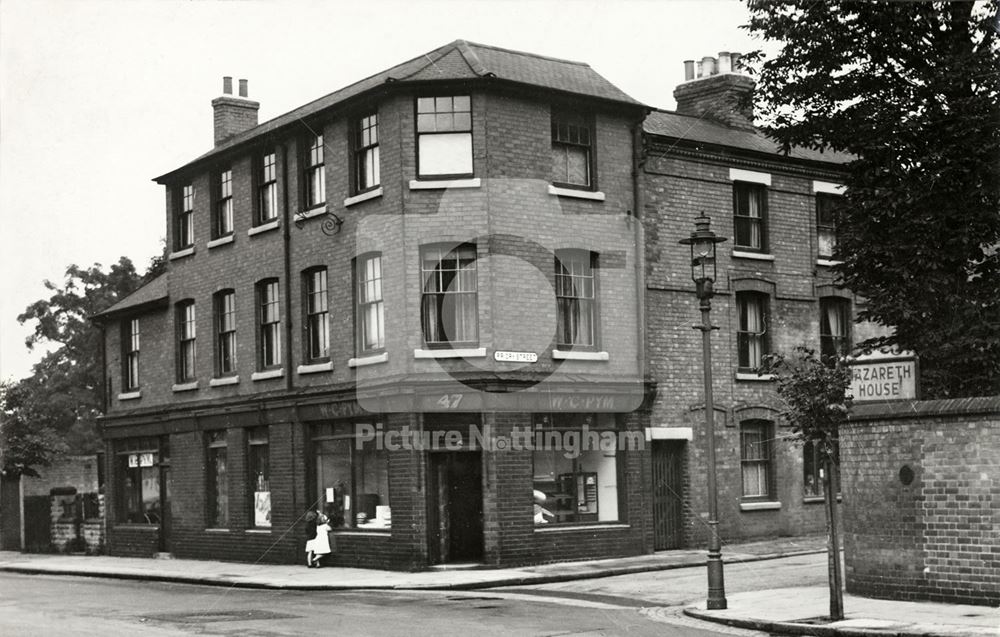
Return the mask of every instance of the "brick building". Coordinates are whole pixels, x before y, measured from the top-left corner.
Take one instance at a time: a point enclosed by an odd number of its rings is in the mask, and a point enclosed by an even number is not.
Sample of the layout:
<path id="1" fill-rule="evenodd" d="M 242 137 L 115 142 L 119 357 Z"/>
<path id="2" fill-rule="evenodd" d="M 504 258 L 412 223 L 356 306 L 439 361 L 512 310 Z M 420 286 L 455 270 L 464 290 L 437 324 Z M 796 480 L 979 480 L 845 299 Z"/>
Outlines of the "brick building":
<path id="1" fill-rule="evenodd" d="M 677 244 L 703 209 L 730 241 L 720 262 L 714 358 L 719 426 L 722 533 L 727 538 L 788 534 L 821 527 L 809 457 L 779 439 L 773 390 L 753 372 L 761 352 L 802 344 L 847 347 L 853 300 L 834 287 L 828 269 L 833 229 L 817 223 L 836 192 L 839 158 L 801 151 L 784 158 L 752 128 L 736 97 L 751 91 L 752 81 L 708 59 L 678 90 L 678 112 L 650 111 L 583 64 L 457 41 L 259 125 L 244 79 L 214 100 L 215 146 L 210 152 L 157 179 L 166 189 L 168 272 L 96 318 L 104 326 L 108 408 L 103 422 L 108 474 L 108 552 L 279 562 L 302 561 L 303 512 L 319 507 L 332 518 L 336 564 L 402 569 L 462 561 L 506 565 L 637 554 L 699 543 L 703 440 L 698 438 L 701 357 L 688 259 Z"/>

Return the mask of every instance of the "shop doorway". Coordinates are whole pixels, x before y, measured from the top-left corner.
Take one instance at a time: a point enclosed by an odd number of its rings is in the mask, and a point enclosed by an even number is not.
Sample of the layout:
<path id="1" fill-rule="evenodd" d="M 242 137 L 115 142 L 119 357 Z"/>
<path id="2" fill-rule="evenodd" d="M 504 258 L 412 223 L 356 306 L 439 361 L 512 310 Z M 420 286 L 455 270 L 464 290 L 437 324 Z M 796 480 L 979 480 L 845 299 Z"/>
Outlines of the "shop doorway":
<path id="1" fill-rule="evenodd" d="M 162 553 L 172 553 L 171 534 L 171 488 L 172 482 L 169 458 L 161 458 L 159 469 L 160 471 L 160 510 L 158 551 Z"/>
<path id="2" fill-rule="evenodd" d="M 429 454 L 428 484 L 428 513 L 429 557 L 432 564 L 480 562 L 484 555 L 483 523 L 482 456 L 480 451 L 462 451 L 458 452 L 442 452 Z"/>
<path id="3" fill-rule="evenodd" d="M 680 549 L 683 545 L 683 464 L 684 442 L 669 439 L 668 441 L 652 441 L 652 460 L 654 531 L 654 550 Z"/>

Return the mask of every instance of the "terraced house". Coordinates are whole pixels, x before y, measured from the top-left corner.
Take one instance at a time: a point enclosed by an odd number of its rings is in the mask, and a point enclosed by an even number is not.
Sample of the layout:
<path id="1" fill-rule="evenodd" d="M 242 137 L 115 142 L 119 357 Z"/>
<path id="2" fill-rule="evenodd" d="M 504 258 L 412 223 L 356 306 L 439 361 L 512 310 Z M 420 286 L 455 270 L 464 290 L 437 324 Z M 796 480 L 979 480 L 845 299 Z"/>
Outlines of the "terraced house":
<path id="1" fill-rule="evenodd" d="M 701 543 L 705 442 L 698 428 L 700 369 L 694 293 L 686 252 L 677 245 L 701 210 L 728 236 L 716 301 L 716 398 L 725 423 L 718 435 L 724 535 L 731 538 L 817 530 L 823 526 L 810 453 L 782 440 L 771 383 L 754 372 L 763 351 L 803 343 L 839 350 L 849 347 L 854 299 L 834 286 L 828 270 L 836 230 L 827 223 L 841 158 L 801 152 L 782 158 L 735 108 L 732 96 L 753 89 L 749 78 L 705 61 L 678 90 L 678 113 L 654 110 L 635 101 L 586 65 L 458 40 L 259 125 L 244 79 L 214 100 L 215 137 L 213 150 L 156 179 L 166 188 L 168 272 L 99 316 L 106 340 L 108 544 L 110 553 L 300 563 L 304 512 L 319 508 L 332 518 L 336 564 L 408 570 L 448 563 L 507 565 L 638 554 Z"/>

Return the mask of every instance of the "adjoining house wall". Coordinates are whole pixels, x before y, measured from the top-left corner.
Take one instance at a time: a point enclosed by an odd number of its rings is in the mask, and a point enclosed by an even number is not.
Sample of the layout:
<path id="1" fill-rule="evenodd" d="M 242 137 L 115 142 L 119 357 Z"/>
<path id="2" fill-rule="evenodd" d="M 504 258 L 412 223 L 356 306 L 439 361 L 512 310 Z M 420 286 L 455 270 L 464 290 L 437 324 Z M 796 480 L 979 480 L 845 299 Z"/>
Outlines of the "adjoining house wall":
<path id="1" fill-rule="evenodd" d="M 1000 397 L 930 401 L 910 401 L 854 406 L 850 421 L 840 432 L 846 586 L 849 593 L 889 599 L 922 600 L 988 605 L 1000 605 L 1000 475 Z"/>

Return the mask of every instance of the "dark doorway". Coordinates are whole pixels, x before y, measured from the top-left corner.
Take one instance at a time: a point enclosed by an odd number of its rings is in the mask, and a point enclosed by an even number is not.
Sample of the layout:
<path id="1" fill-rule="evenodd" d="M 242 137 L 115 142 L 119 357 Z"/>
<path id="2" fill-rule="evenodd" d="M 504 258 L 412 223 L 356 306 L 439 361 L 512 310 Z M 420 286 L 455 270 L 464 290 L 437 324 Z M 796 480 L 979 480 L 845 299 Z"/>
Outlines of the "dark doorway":
<path id="1" fill-rule="evenodd" d="M 482 463 L 481 452 L 435 452 L 429 455 L 428 524 L 430 560 L 432 564 L 481 561 L 483 557 L 483 516 Z"/>
<path id="2" fill-rule="evenodd" d="M 160 525 L 158 549 L 159 552 L 168 553 L 172 552 L 170 539 L 171 533 L 171 474 L 169 458 L 165 459 L 161 458 L 160 467 Z"/>
<path id="3" fill-rule="evenodd" d="M 3 473 L 0 477 L 0 550 L 11 551 L 20 551 L 22 547 L 21 539 L 22 527 L 21 517 L 22 513 L 21 476 L 10 477 Z"/>
<path id="4" fill-rule="evenodd" d="M 654 550 L 676 549 L 683 547 L 683 463 L 684 443 L 680 441 L 652 441 L 652 461 L 654 524 Z"/>
<path id="5" fill-rule="evenodd" d="M 51 505 L 49 496 L 25 496 L 24 501 L 24 518 L 25 552 L 48 552 L 51 548 L 51 537 L 50 533 L 51 523 Z"/>

